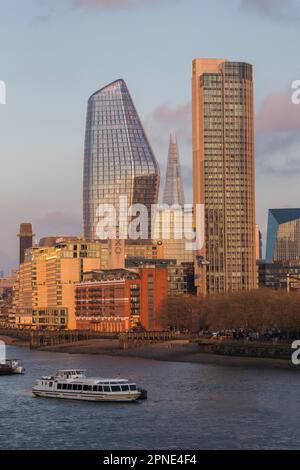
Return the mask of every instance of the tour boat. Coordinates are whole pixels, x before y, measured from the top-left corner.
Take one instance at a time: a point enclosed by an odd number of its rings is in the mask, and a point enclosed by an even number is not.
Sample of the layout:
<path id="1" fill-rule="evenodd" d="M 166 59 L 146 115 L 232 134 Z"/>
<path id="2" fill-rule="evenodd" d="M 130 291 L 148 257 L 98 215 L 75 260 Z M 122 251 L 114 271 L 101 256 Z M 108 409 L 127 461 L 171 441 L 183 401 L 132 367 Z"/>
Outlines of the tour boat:
<path id="1" fill-rule="evenodd" d="M 11 360 L 6 360 L 6 362 L 4 363 L 0 363 L 0 375 L 6 375 L 23 374 L 25 373 L 25 369 L 22 365 L 20 361 L 17 359 L 9 359 Z"/>
<path id="2" fill-rule="evenodd" d="M 48 397 L 69 399 L 93 401 L 112 402 L 133 402 L 139 399 L 147 398 L 146 391 L 139 389 L 135 383 L 125 379 L 117 378 L 113 379 L 105 378 L 88 378 L 86 375 L 86 370 L 61 370 L 57 371 L 55 375 L 51 376 L 45 376 L 38 380 L 32 390 L 33 394 L 38 397 Z"/>

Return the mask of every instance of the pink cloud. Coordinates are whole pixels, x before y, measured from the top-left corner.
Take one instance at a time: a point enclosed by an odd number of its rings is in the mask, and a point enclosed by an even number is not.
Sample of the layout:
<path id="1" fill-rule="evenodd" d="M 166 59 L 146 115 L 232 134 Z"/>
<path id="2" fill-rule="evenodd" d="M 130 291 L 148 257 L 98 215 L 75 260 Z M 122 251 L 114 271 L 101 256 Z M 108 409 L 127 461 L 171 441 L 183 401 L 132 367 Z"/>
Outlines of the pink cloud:
<path id="1" fill-rule="evenodd" d="M 293 104 L 291 99 L 292 89 L 291 93 L 279 92 L 274 93 L 266 97 L 256 115 L 255 123 L 257 132 L 291 132 L 300 130 L 300 105 Z M 184 140 L 191 142 L 191 103 L 188 102 L 173 108 L 167 105 L 161 105 L 154 109 L 147 117 L 145 121 L 145 126 L 157 141 L 164 141 L 167 133 L 173 130 L 177 132 L 180 137 Z"/>
<path id="2" fill-rule="evenodd" d="M 300 130 L 300 105 L 294 105 L 291 100 L 291 94 L 283 93 L 278 92 L 271 95 L 266 98 L 256 116 L 256 130 L 259 132 L 280 132 Z"/>
<path id="3" fill-rule="evenodd" d="M 174 108 L 171 108 L 167 105 L 161 105 L 156 108 L 152 113 L 152 115 L 153 119 L 157 119 L 161 121 L 169 121 L 169 120 L 173 121 L 179 119 L 185 118 L 190 115 L 191 111 L 191 103 L 189 102 L 178 106 Z"/>
<path id="4" fill-rule="evenodd" d="M 165 144 L 169 137 L 169 133 L 174 131 L 178 134 L 179 139 L 187 143 L 191 144 L 191 103 L 189 102 L 173 108 L 164 104 L 157 107 L 148 115 L 145 121 L 145 126 L 151 136 L 151 140 L 155 140 L 159 144 Z"/>
<path id="5" fill-rule="evenodd" d="M 128 8 L 136 6 L 150 5 L 156 2 L 158 0 L 72 0 L 73 6 L 88 9 L 119 9 Z"/>
<path id="6" fill-rule="evenodd" d="M 240 5 L 243 10 L 251 10 L 255 11 L 260 14 L 267 17 L 278 20 L 299 20 L 299 6 L 292 0 L 240 0 Z"/>

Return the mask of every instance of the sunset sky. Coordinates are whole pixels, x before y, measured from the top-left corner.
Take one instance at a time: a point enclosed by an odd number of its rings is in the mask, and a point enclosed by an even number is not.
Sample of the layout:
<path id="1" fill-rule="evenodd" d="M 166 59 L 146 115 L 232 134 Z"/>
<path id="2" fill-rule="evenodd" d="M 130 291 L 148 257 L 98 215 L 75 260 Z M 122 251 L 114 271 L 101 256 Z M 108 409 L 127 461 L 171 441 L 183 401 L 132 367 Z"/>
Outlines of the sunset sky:
<path id="1" fill-rule="evenodd" d="M 268 208 L 300 207 L 300 107 L 291 103 L 291 82 L 300 78 L 299 41 L 300 1 L 294 0 L 116 0 L 0 0 L 0 78 L 7 84 L 7 105 L 0 105 L 0 214 L 1 220 L 0 243 L 0 270 L 7 271 L 16 265 L 18 256 L 18 241 L 16 236 L 20 222 L 31 222 L 38 238 L 46 235 L 81 234 L 82 204 L 82 176 L 85 111 L 88 97 L 99 88 L 118 78 L 125 78 L 164 175 L 170 131 L 177 131 L 188 203 L 192 202 L 191 101 L 191 60 L 196 57 L 220 57 L 252 63 L 254 67 L 256 122 L 256 141 L 257 221 L 265 234 Z"/>

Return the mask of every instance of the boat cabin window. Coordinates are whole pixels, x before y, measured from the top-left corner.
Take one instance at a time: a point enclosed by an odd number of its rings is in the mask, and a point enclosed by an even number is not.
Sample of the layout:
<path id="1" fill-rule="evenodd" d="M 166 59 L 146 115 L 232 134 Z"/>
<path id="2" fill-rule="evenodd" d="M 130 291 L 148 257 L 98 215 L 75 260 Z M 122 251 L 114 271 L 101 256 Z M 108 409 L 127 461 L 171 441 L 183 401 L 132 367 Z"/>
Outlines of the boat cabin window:
<path id="1" fill-rule="evenodd" d="M 97 386 L 97 391 L 99 392 L 103 392 L 103 386 L 101 385 L 102 386 Z"/>
<path id="2" fill-rule="evenodd" d="M 72 384 L 67 384 L 67 390 L 72 390 Z"/>
<path id="3" fill-rule="evenodd" d="M 112 385 L 111 388 L 112 392 L 119 392 L 121 391 L 121 387 L 117 385 Z"/>
<path id="4" fill-rule="evenodd" d="M 136 391 L 137 389 L 136 385 L 130 385 L 130 390 L 132 391 Z"/>
<path id="5" fill-rule="evenodd" d="M 123 392 L 128 391 L 129 391 L 129 386 L 127 385 L 123 385 L 122 384 L 121 389 Z"/>
<path id="6" fill-rule="evenodd" d="M 103 388 L 104 392 L 110 392 L 111 391 L 109 386 L 104 386 Z"/>
<path id="7" fill-rule="evenodd" d="M 88 391 L 89 390 L 89 386 L 87 385 L 83 385 L 83 391 Z"/>
<path id="8" fill-rule="evenodd" d="M 73 390 L 77 390 L 76 391 L 78 390 L 78 385 L 77 384 L 73 384 L 72 386 Z"/>
<path id="9" fill-rule="evenodd" d="M 78 385 L 78 391 L 82 391 L 83 386 L 82 385 Z"/>
<path id="10" fill-rule="evenodd" d="M 67 384 L 62 384 L 62 388 L 63 390 L 67 390 Z"/>
<path id="11" fill-rule="evenodd" d="M 57 384 L 57 389 L 60 390 L 62 389 L 62 384 L 60 383 Z"/>
<path id="12" fill-rule="evenodd" d="M 54 382 L 49 382 L 49 387 L 52 387 L 53 383 Z"/>

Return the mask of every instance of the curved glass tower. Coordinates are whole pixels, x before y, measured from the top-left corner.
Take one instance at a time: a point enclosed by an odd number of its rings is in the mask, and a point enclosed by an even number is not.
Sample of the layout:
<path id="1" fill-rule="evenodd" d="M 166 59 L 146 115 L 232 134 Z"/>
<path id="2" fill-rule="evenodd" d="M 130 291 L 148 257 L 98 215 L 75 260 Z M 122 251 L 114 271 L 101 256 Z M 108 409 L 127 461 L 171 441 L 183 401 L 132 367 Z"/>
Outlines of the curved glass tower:
<path id="1" fill-rule="evenodd" d="M 151 218 L 151 204 L 157 204 L 159 185 L 159 167 L 148 140 L 124 80 L 119 79 L 96 92 L 89 98 L 87 111 L 85 145 L 83 193 L 84 236 L 88 239 L 97 239 L 96 230 L 98 219 L 96 214 L 99 204 L 113 204 L 117 210 L 120 196 L 127 196 L 129 205 L 136 203 L 143 204 L 148 208 L 148 213 Z"/>

